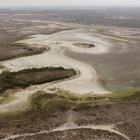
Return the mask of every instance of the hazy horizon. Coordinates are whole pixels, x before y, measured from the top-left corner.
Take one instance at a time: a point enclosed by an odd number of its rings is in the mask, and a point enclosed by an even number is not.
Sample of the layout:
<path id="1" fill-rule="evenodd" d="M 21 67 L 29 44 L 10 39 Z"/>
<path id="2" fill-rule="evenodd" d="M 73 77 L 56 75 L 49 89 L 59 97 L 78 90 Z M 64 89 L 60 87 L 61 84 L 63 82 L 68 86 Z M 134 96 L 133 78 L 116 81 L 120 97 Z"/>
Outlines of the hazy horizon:
<path id="1" fill-rule="evenodd" d="M 93 0 L 95 1 L 91 0 L 50 0 L 52 1 L 46 0 L 9 0 L 11 1 L 7 0 L 0 0 L 1 5 L 0 6 L 1 7 L 18 6 L 24 6 L 22 7 L 29 6 L 132 6 L 130 5 L 135 6 L 140 6 L 140 1 L 138 0 L 130 0 L 124 1 L 120 0 L 116 1 L 110 0 L 103 1 L 105 0 Z"/>

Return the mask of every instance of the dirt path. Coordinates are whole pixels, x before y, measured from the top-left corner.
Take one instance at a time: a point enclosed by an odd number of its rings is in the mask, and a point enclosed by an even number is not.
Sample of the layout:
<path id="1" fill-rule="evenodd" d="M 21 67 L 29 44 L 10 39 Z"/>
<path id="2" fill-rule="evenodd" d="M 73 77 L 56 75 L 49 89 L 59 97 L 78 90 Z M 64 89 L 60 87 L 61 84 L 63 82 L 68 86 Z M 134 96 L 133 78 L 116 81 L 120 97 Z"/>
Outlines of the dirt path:
<path id="1" fill-rule="evenodd" d="M 113 129 L 114 127 L 114 125 L 92 125 L 82 126 L 78 126 L 75 124 L 68 122 L 67 123 L 57 128 L 53 129 L 49 131 L 42 131 L 35 133 L 27 133 L 19 135 L 20 134 L 15 135 L 11 135 L 10 137 L 10 135 L 6 138 L 5 138 L 1 140 L 6 140 L 22 137 L 33 136 L 39 134 L 49 133 L 54 132 L 65 131 L 77 129 L 86 129 L 84 128 L 89 129 L 98 130 L 96 129 L 104 130 L 115 133 L 116 134 L 121 136 L 127 140 L 132 140 L 124 134 L 120 132 Z"/>
<path id="2" fill-rule="evenodd" d="M 96 129 L 104 130 L 114 133 L 121 136 L 127 140 L 132 140 L 129 137 L 122 133 L 116 130 L 114 130 L 116 124 L 104 125 L 91 125 L 79 126 L 74 122 L 75 118 L 75 116 L 73 112 L 73 108 L 72 108 L 68 111 L 67 122 L 65 124 L 58 127 L 49 131 L 45 130 L 35 133 L 27 133 L 23 134 L 9 135 L 8 133 L 8 137 L 1 140 L 7 140 L 21 137 L 34 136 L 34 135 L 48 133 L 46 134 L 53 132 L 65 131 L 77 129 L 85 129 L 85 128 L 89 129 L 98 130 Z M 121 123 L 123 123 L 122 121 Z"/>

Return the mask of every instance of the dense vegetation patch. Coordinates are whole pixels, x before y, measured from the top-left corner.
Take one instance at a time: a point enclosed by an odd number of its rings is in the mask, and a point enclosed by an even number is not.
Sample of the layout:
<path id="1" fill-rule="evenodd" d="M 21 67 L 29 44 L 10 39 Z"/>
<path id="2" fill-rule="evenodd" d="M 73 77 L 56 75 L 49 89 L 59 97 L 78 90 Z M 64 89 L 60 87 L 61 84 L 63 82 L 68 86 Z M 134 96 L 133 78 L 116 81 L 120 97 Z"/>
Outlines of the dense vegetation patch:
<path id="1" fill-rule="evenodd" d="M 25 69 L 17 72 L 13 72 L 5 71 L 1 74 L 0 75 L 0 93 L 1 93 L 8 89 L 12 89 L 16 87 L 20 87 L 25 88 L 31 85 L 42 84 L 49 82 L 56 81 L 56 80 L 60 80 L 71 77 L 71 76 L 76 75 L 76 74 L 75 70 L 71 69 L 65 69 L 61 67 L 42 67 L 44 68 L 39 68 Z"/>
<path id="2" fill-rule="evenodd" d="M 92 48 L 96 46 L 94 44 L 82 43 L 76 43 L 73 45 L 79 46 L 77 47 L 88 48 Z"/>

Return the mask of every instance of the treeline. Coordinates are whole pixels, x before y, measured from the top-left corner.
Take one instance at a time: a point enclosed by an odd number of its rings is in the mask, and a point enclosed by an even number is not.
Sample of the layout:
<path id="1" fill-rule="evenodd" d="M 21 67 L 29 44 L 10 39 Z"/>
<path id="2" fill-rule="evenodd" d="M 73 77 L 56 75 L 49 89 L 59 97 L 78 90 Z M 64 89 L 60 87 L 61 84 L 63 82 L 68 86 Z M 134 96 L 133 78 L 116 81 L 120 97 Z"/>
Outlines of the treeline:
<path id="1" fill-rule="evenodd" d="M 1 74 L 0 75 L 0 94 L 4 92 L 4 91 L 8 89 L 12 89 L 16 87 L 20 87 L 25 88 L 31 85 L 42 84 L 49 82 L 55 81 L 58 80 L 62 80 L 66 78 L 68 78 L 74 75 L 76 75 L 76 71 L 72 69 L 65 69 L 62 67 L 41 67 L 43 68 L 39 68 L 25 69 L 17 72 L 13 72 L 5 71 Z M 27 81 L 25 79 L 19 78 L 20 75 L 28 73 L 34 74 L 36 72 L 51 71 L 49 72 L 53 71 L 57 71 L 59 70 L 60 72 L 60 77 L 59 75 L 55 77 L 53 75 L 47 78 L 42 78 L 34 80 L 31 79 Z M 61 72 L 64 71 L 69 71 L 67 70 L 71 71 L 71 74 L 69 73 L 65 75 L 62 75 Z"/>

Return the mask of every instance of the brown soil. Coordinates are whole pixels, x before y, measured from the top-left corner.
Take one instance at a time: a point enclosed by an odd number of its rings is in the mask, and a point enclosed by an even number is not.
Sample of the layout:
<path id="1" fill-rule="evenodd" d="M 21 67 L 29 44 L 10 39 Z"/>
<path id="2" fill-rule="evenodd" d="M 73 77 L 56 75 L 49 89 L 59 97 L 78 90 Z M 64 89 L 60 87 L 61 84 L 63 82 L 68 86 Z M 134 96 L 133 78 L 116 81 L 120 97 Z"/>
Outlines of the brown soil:
<path id="1" fill-rule="evenodd" d="M 49 49 L 44 47 L 41 48 L 31 47 L 25 46 L 27 47 L 22 46 L 14 45 L 16 46 L 12 46 L 8 45 L 10 46 L 5 46 L 1 45 L 0 48 L 0 61 L 2 61 L 18 57 L 24 56 L 33 55 L 41 53 L 45 51 L 45 49 Z"/>
<path id="2" fill-rule="evenodd" d="M 33 22 L 29 20 L 30 21 L 25 20 L 21 21 L 20 20 L 18 21 L 14 20 L 9 16 L 2 17 L 1 15 L 0 20 L 0 43 L 8 42 L 10 41 L 19 40 L 25 37 L 27 37 L 31 35 L 38 34 L 51 34 L 61 31 L 65 30 L 69 30 L 70 28 L 63 29 L 50 27 L 45 23 L 39 22 Z M 40 26 L 45 26 L 42 28 L 38 27 Z M 13 31 L 9 32 L 10 30 L 14 30 Z M 25 27 L 25 31 L 24 29 Z"/>
<path id="3" fill-rule="evenodd" d="M 140 109 L 140 104 L 135 102 L 131 102 L 133 103 L 123 103 L 100 105 L 96 105 L 92 107 L 84 104 L 80 106 L 75 108 L 74 110 L 77 112 L 78 110 L 78 117 L 76 118 L 76 122 L 79 126 L 88 124 L 92 124 L 96 125 L 103 124 L 115 123 L 122 122 L 128 120 L 132 118 L 136 118 L 139 117 L 139 113 L 138 109 Z"/>
<path id="4" fill-rule="evenodd" d="M 38 22 L 26 21 L 17 21 L 12 19 L 11 16 L 0 16 L 0 52 L 0 61 L 3 61 L 9 59 L 16 58 L 21 56 L 25 56 L 42 53 L 45 50 L 42 48 L 35 48 L 34 46 L 30 46 L 30 50 L 31 49 L 33 50 L 31 51 L 28 49 L 23 48 L 25 47 L 17 46 L 10 46 L 12 45 L 3 46 L 3 44 L 8 42 L 13 41 L 19 40 L 25 38 L 26 38 L 31 35 L 38 34 L 51 34 L 56 33 L 60 31 L 67 30 L 71 29 L 69 28 L 63 29 L 50 27 L 45 23 Z M 46 46 L 45 47 L 46 49 Z"/>

